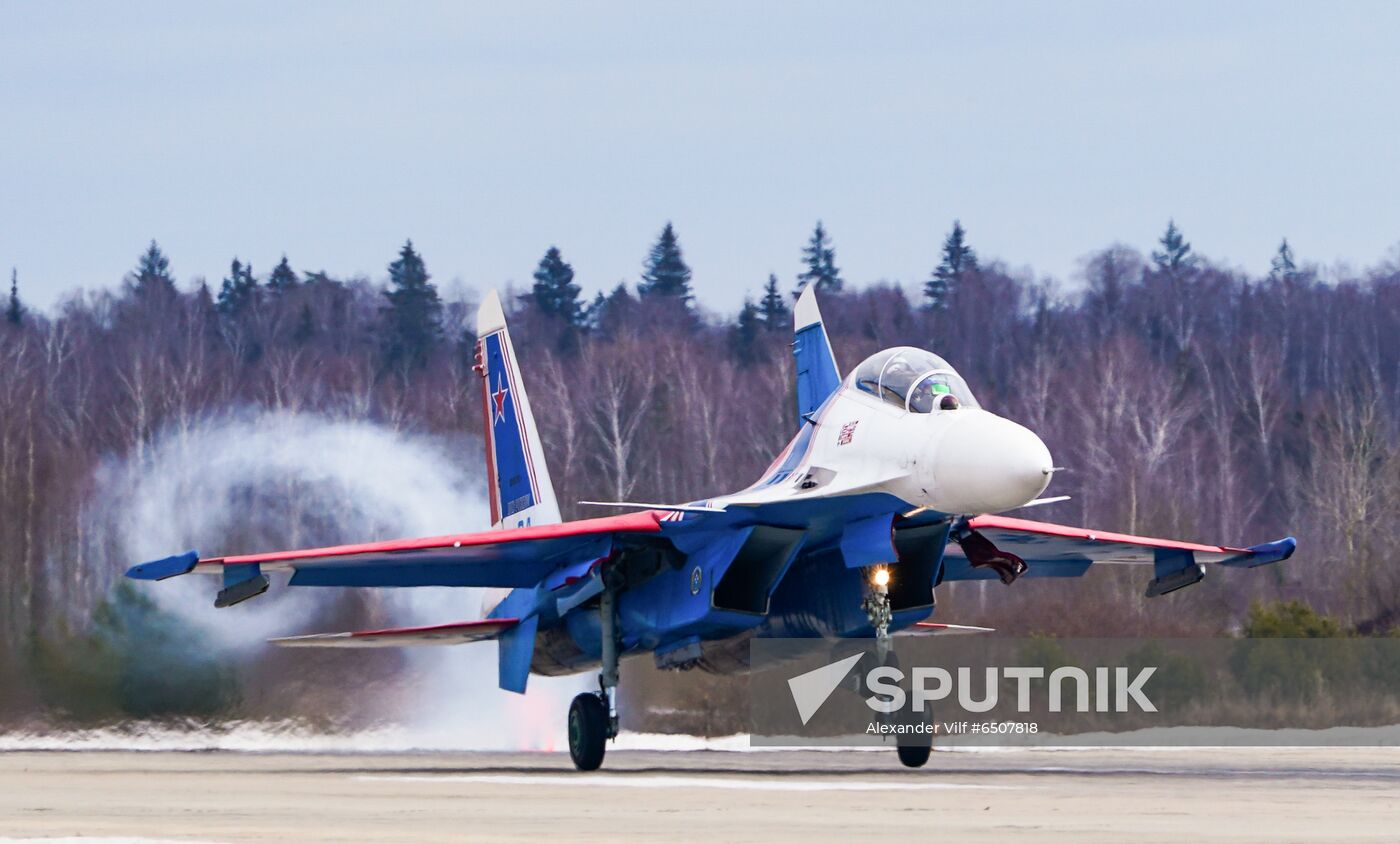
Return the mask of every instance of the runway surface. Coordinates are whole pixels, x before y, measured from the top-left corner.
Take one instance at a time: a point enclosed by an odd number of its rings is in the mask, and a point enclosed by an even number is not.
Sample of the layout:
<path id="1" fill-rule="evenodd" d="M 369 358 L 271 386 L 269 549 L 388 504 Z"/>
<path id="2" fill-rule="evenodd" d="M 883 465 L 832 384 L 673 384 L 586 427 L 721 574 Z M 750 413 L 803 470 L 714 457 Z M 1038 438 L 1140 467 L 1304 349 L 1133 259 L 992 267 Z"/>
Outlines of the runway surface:
<path id="1" fill-rule="evenodd" d="M 604 772 L 577 775 L 564 754 L 453 753 L 332 755 L 210 752 L 0 752 L 0 843 L 69 837 L 89 844 L 120 841 L 303 841 L 370 842 L 682 840 L 703 842 L 887 840 L 1150 842 L 1395 841 L 1400 834 L 1400 749 L 1243 749 L 938 752 L 922 771 L 900 769 L 891 752 L 609 752 Z"/>

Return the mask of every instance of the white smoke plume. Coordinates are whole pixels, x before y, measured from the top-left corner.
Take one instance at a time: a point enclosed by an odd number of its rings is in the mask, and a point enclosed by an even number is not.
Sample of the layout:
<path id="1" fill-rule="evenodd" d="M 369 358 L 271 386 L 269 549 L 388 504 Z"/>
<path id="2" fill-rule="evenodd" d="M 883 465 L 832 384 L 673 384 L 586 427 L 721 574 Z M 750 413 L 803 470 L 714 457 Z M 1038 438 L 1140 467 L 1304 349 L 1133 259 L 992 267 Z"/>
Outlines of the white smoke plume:
<path id="1" fill-rule="evenodd" d="M 126 561 L 140 562 L 196 548 L 206 555 L 480 530 L 489 527 L 480 447 L 465 438 L 449 441 L 405 433 L 369 422 L 281 412 L 248 412 L 169 431 L 152 442 L 142 456 L 112 463 L 99 472 L 94 496 L 116 551 Z M 392 723 L 377 726 L 375 735 L 393 734 L 395 745 L 427 749 L 556 749 L 564 746 L 564 723 L 569 698 L 592 683 L 591 677 L 531 678 L 529 695 L 521 697 L 497 689 L 495 644 L 411 648 L 405 682 L 415 684 Z M 289 589 L 276 577 L 268 594 L 231 608 L 215 611 L 211 600 L 219 585 L 214 578 L 193 575 L 137 587 L 202 635 L 256 658 L 270 636 L 303 633 L 332 588 Z M 415 588 L 382 590 L 393 627 L 482 618 L 482 589 Z M 347 749 L 354 749 L 355 736 L 346 736 Z"/>

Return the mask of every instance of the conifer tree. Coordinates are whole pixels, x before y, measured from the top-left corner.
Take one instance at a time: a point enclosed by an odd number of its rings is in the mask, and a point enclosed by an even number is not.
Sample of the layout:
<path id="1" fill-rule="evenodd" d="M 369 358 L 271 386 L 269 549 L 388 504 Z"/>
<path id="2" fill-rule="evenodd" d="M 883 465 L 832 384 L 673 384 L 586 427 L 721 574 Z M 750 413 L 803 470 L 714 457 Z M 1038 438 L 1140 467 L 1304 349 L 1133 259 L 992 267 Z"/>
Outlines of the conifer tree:
<path id="1" fill-rule="evenodd" d="M 284 253 L 279 263 L 274 267 L 267 280 L 267 287 L 275 296 L 295 288 L 299 283 L 299 277 L 291 267 L 287 258 Z"/>
<path id="2" fill-rule="evenodd" d="M 591 302 L 583 309 L 582 322 L 584 328 L 591 331 L 598 330 L 601 326 L 603 315 L 607 306 L 607 298 L 603 292 L 599 291 Z"/>
<path id="3" fill-rule="evenodd" d="M 137 294 L 141 296 L 160 295 L 173 296 L 176 292 L 174 279 L 169 270 L 169 261 L 153 238 L 146 251 L 138 258 L 138 264 L 131 277 Z"/>
<path id="4" fill-rule="evenodd" d="M 309 303 L 304 302 L 301 307 L 296 325 L 293 331 L 292 340 L 298 344 L 303 344 L 310 340 L 316 333 L 314 317 Z"/>
<path id="5" fill-rule="evenodd" d="M 638 303 L 636 298 L 631 295 L 625 282 L 620 282 L 609 294 L 605 295 L 600 292 L 595 298 L 589 310 L 588 319 L 590 328 L 603 336 L 610 336 L 635 320 Z"/>
<path id="6" fill-rule="evenodd" d="M 1271 261 L 1270 279 L 1274 281 L 1291 281 L 1297 276 L 1297 268 L 1293 252 L 1285 237 Z"/>
<path id="7" fill-rule="evenodd" d="M 408 240 L 400 251 L 398 259 L 389 265 L 390 285 L 384 294 L 389 303 L 382 309 L 385 325 L 386 357 L 391 364 L 402 363 L 421 366 L 442 334 L 440 321 L 442 304 L 435 286 L 431 283 L 424 262 Z"/>
<path id="8" fill-rule="evenodd" d="M 23 322 L 25 310 L 19 298 L 17 286 L 17 269 L 12 267 L 10 294 L 6 311 L 6 319 L 11 325 L 18 326 Z"/>
<path id="9" fill-rule="evenodd" d="M 215 313 L 217 307 L 215 303 L 207 281 L 200 277 L 198 286 L 195 292 L 195 307 L 196 313 L 203 317 L 210 316 Z"/>
<path id="10" fill-rule="evenodd" d="M 223 279 L 217 302 L 218 311 L 228 317 L 238 316 L 254 306 L 259 298 L 259 287 L 250 265 L 243 265 L 236 256 L 231 262 L 230 275 Z"/>
<path id="11" fill-rule="evenodd" d="M 760 332 L 765 329 L 760 317 L 760 311 L 750 298 L 746 297 L 733 328 L 733 348 L 738 361 L 745 366 L 752 364 L 758 359 L 758 343 Z"/>
<path id="12" fill-rule="evenodd" d="M 771 273 L 764 288 L 764 294 L 758 305 L 759 318 L 767 330 L 787 330 L 790 326 L 791 312 L 779 290 L 779 283 L 776 275 Z"/>
<path id="13" fill-rule="evenodd" d="M 834 262 L 834 249 L 821 221 L 818 220 L 810 240 L 803 250 L 802 259 L 805 265 L 804 271 L 798 275 L 798 283 L 793 295 L 795 299 L 808 284 L 815 284 L 818 293 L 840 292 L 845 284 Z"/>
<path id="14" fill-rule="evenodd" d="M 978 270 L 977 254 L 967 243 L 965 230 L 956 219 L 952 229 L 945 239 L 940 262 L 925 285 L 926 307 L 932 310 L 942 310 L 947 307 L 949 299 L 959 282 L 969 273 Z"/>
<path id="15" fill-rule="evenodd" d="M 1175 225 L 1174 220 L 1169 219 L 1168 227 L 1159 241 L 1162 248 L 1151 253 L 1152 260 L 1159 270 L 1173 275 L 1194 266 L 1196 259 L 1191 253 L 1191 244 L 1185 241 L 1183 234 Z"/>
<path id="16" fill-rule="evenodd" d="M 574 281 L 574 271 L 570 264 L 564 261 L 558 248 L 551 245 L 541 260 L 533 276 L 534 280 L 531 296 L 540 313 L 561 319 L 569 326 L 578 327 L 583 324 L 583 309 L 579 300 L 581 289 Z"/>
<path id="17" fill-rule="evenodd" d="M 668 221 L 655 244 L 651 248 L 644 264 L 644 269 L 638 291 L 642 298 L 666 297 L 688 305 L 693 295 L 690 285 L 691 271 L 685 262 L 672 224 Z"/>

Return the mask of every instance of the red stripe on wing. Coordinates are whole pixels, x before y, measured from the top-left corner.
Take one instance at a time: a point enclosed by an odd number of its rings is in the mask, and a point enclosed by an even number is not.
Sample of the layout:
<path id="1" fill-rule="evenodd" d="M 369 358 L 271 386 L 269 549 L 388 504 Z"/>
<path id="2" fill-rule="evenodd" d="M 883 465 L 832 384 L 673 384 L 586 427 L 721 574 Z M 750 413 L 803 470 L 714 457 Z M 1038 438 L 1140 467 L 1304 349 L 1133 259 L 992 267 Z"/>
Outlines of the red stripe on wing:
<path id="1" fill-rule="evenodd" d="M 207 558 L 198 561 L 204 565 L 232 565 L 291 561 L 381 553 L 478 546 L 622 532 L 631 533 L 652 533 L 660 531 L 659 512 L 648 510 L 615 516 L 544 525 L 443 536 L 405 539 L 307 549 Z"/>
<path id="2" fill-rule="evenodd" d="M 990 529 L 1000 529 L 1075 539 L 1142 546 L 1150 548 L 1159 548 L 1228 555 L 1249 554 L 1248 549 L 1194 543 L 1116 533 L 992 515 L 980 515 L 969 520 L 969 525 L 973 530 Z"/>

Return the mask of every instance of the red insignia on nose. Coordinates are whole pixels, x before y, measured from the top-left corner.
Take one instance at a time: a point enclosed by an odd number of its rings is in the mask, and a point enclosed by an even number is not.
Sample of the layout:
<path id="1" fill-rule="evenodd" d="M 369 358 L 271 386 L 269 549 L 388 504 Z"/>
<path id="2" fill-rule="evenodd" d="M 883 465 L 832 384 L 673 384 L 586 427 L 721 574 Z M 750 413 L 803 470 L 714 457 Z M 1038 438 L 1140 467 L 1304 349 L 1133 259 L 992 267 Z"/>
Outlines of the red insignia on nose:
<path id="1" fill-rule="evenodd" d="M 849 422 L 842 426 L 839 433 L 837 443 L 838 446 L 843 446 L 851 442 L 856 428 L 858 424 L 858 420 Z"/>

